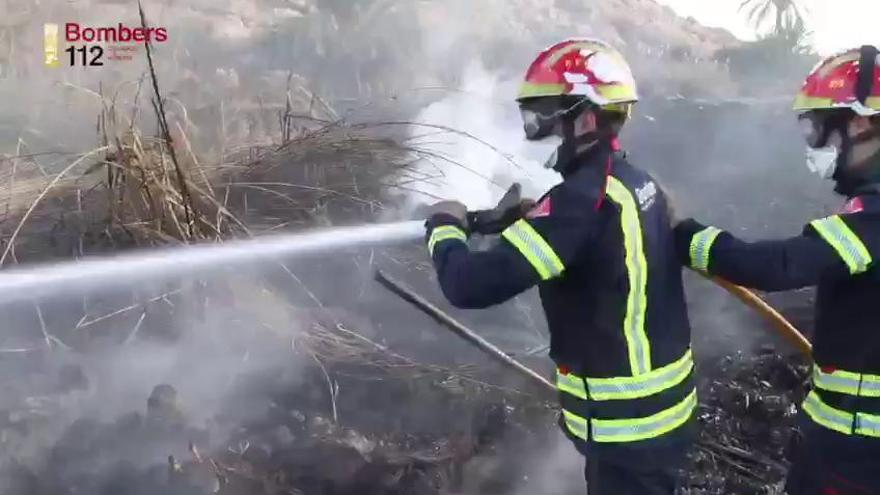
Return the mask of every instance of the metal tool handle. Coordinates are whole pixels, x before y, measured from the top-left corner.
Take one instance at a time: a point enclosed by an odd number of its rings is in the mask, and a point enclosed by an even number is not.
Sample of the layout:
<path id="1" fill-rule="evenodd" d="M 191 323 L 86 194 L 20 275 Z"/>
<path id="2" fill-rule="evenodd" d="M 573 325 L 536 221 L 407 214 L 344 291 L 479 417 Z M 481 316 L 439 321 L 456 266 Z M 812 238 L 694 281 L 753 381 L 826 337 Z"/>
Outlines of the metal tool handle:
<path id="1" fill-rule="evenodd" d="M 382 271 L 377 269 L 374 275 L 376 280 L 384 286 L 405 300 L 411 303 L 441 324 L 461 337 L 495 360 L 527 377 L 535 383 L 541 386 L 548 395 L 556 396 L 556 387 L 549 381 L 538 373 L 512 358 L 504 352 L 420 296 L 400 282 L 393 280 Z"/>

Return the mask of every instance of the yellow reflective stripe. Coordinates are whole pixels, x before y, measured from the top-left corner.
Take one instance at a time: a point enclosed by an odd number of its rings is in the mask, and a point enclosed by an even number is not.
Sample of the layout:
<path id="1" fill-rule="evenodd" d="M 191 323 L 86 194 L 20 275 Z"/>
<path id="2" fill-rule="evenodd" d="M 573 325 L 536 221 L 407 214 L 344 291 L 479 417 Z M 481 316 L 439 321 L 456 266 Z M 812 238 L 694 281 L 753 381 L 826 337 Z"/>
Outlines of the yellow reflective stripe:
<path id="1" fill-rule="evenodd" d="M 816 97 L 807 96 L 803 94 L 799 94 L 796 98 L 793 107 L 794 110 L 801 110 L 799 111 L 818 109 L 829 109 L 837 107 L 846 107 L 849 105 L 836 105 L 832 98 Z M 877 110 L 880 109 L 880 97 L 869 97 L 866 101 L 865 105 L 869 108 Z"/>
<path id="2" fill-rule="evenodd" d="M 610 101 L 618 103 L 625 102 L 634 102 L 638 100 L 635 87 L 633 86 L 621 83 L 615 83 L 617 84 L 596 85 L 594 88 L 602 97 Z"/>
<path id="3" fill-rule="evenodd" d="M 874 375 L 862 375 L 862 382 L 860 388 L 859 395 L 865 397 L 880 397 L 880 376 Z"/>
<path id="4" fill-rule="evenodd" d="M 557 369 L 557 388 L 561 391 L 571 394 L 580 399 L 585 400 L 587 399 L 587 394 L 583 379 L 573 374 L 562 374 Z"/>
<path id="5" fill-rule="evenodd" d="M 588 441 L 588 420 L 575 414 L 563 409 L 562 411 L 567 429 L 571 433 L 575 436 L 585 441 Z"/>
<path id="6" fill-rule="evenodd" d="M 564 265 L 553 249 L 535 229 L 524 219 L 520 219 L 502 232 L 502 236 L 510 242 L 529 262 L 535 269 L 543 280 L 548 280 L 558 276 L 564 271 Z"/>
<path id="7" fill-rule="evenodd" d="M 811 391 L 805 399 L 802 405 L 803 411 L 814 421 L 820 425 L 835 431 L 848 435 L 852 434 L 853 415 L 844 411 L 832 407 L 823 402 L 815 392 Z"/>
<path id="8" fill-rule="evenodd" d="M 794 110 L 826 109 L 834 106 L 833 98 L 813 97 L 807 96 L 803 94 L 798 94 L 795 100 L 793 107 Z"/>
<path id="9" fill-rule="evenodd" d="M 466 243 L 467 237 L 465 232 L 458 227 L 450 225 L 444 225 L 434 228 L 432 231 L 428 241 L 428 249 L 431 256 L 433 256 L 433 252 L 436 244 L 443 241 L 451 239 L 456 239 Z"/>
<path id="10" fill-rule="evenodd" d="M 872 257 L 857 235 L 853 232 L 839 216 L 835 215 L 824 219 L 814 220 L 811 224 L 814 228 L 836 251 L 849 268 L 851 274 L 865 273 L 872 261 Z"/>
<path id="11" fill-rule="evenodd" d="M 689 252 L 690 256 L 691 267 L 704 272 L 708 270 L 711 248 L 718 235 L 723 231 L 715 227 L 707 227 L 693 236 L 691 240 Z"/>
<path id="12" fill-rule="evenodd" d="M 545 84 L 531 83 L 525 82 L 519 87 L 518 98 L 527 98 L 545 96 L 556 96 L 564 94 L 566 89 L 565 84 L 557 84 L 551 83 Z"/>
<path id="13" fill-rule="evenodd" d="M 856 396 L 867 397 L 880 397 L 880 376 L 876 375 L 861 374 L 854 372 L 843 370 L 836 370 L 830 373 L 823 372 L 819 366 L 814 366 L 813 371 L 813 383 L 815 387 L 824 390 Z"/>
<path id="14" fill-rule="evenodd" d="M 856 428 L 855 432 L 860 435 L 872 437 L 880 437 L 880 416 L 862 413 L 858 413 L 856 420 Z"/>
<path id="15" fill-rule="evenodd" d="M 646 292 L 648 271 L 643 245 L 642 232 L 638 209 L 631 193 L 616 177 L 608 176 L 607 196 L 620 206 L 621 212 L 620 220 L 625 244 L 625 257 L 629 286 L 624 324 L 624 330 L 627 343 L 632 375 L 639 375 L 651 371 L 650 345 L 645 332 L 645 315 L 647 303 Z"/>
<path id="16" fill-rule="evenodd" d="M 831 406 L 824 402 L 815 391 L 811 391 L 807 396 L 802 405 L 804 412 L 819 425 L 846 435 L 860 435 L 880 438 L 880 416 L 871 414 L 861 413 L 854 414 Z"/>
<path id="17" fill-rule="evenodd" d="M 683 425 L 693 414 L 698 404 L 696 389 L 694 389 L 685 399 L 673 406 L 653 415 L 641 418 L 608 420 L 592 419 L 591 424 L 592 439 L 597 442 L 628 442 L 645 440 L 657 437 L 669 432 Z"/>
<path id="18" fill-rule="evenodd" d="M 682 358 L 668 365 L 634 377 L 586 378 L 587 387 L 589 391 L 590 398 L 597 401 L 638 399 L 652 395 L 680 384 L 690 373 L 694 366 L 692 350 L 689 349 Z"/>

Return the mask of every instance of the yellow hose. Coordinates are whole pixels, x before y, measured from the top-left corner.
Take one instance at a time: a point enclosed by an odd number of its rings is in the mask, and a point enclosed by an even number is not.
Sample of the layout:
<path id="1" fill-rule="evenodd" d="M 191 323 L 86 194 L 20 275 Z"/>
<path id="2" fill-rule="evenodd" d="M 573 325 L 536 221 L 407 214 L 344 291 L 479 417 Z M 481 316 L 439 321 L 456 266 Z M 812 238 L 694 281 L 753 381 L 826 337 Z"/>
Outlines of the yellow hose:
<path id="1" fill-rule="evenodd" d="M 769 321 L 777 332 L 796 347 L 799 351 L 809 358 L 812 354 L 812 345 L 806 337 L 784 317 L 775 310 L 775 309 L 749 289 L 740 286 L 718 277 L 706 275 L 705 273 L 698 272 L 718 285 L 722 287 L 745 304 L 755 310 Z"/>

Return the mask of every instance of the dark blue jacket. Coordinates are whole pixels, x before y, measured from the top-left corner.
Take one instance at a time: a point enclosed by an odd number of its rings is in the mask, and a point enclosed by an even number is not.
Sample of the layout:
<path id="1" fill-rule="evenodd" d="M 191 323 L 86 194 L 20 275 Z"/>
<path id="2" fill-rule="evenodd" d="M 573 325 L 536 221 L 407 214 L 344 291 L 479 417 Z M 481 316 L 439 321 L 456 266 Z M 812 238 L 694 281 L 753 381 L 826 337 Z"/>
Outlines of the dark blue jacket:
<path id="1" fill-rule="evenodd" d="M 717 228 L 704 226 L 692 219 L 681 222 L 675 229 L 678 254 L 684 263 L 744 286 L 767 291 L 778 291 L 816 286 L 815 327 L 813 338 L 813 389 L 802 406 L 811 419 L 828 430 L 848 435 L 861 434 L 880 439 L 880 333 L 873 308 L 880 300 L 880 273 L 876 261 L 880 255 L 880 195 L 875 187 L 858 191 L 838 214 L 810 222 L 799 235 L 780 240 L 747 242 Z"/>
<path id="2" fill-rule="evenodd" d="M 589 421 L 596 442 L 620 443 L 619 439 L 628 436 L 623 429 L 603 429 L 604 419 L 673 418 L 669 424 L 656 426 L 663 433 L 639 439 L 640 433 L 628 437 L 641 442 L 663 436 L 687 422 L 696 403 L 692 380 L 689 325 L 683 293 L 682 267 L 675 254 L 666 196 L 651 176 L 629 164 L 622 154 L 599 148 L 579 159 L 583 162 L 538 201 L 538 205 L 524 218 L 507 228 L 496 245 L 487 251 L 475 252 L 468 249 L 466 227 L 450 216 L 436 215 L 427 221 L 429 246 L 443 293 L 453 305 L 464 308 L 482 308 L 501 303 L 532 287 L 538 285 L 551 337 L 550 355 L 575 391 L 561 394 L 563 408 Z M 673 414 L 659 414 L 674 408 Z M 570 423 L 569 432 L 579 426 Z"/>

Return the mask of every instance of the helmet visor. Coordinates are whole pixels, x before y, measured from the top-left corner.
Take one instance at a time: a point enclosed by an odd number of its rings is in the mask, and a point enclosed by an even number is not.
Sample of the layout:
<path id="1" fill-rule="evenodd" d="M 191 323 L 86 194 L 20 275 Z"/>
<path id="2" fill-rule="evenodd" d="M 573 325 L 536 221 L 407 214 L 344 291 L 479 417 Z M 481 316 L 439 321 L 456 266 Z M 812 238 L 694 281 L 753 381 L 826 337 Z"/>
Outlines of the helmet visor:
<path id="1" fill-rule="evenodd" d="M 530 140 L 540 140 L 552 134 L 556 125 L 560 119 L 567 115 L 574 115 L 591 103 L 585 97 L 539 97 L 520 101 L 520 110 L 526 138 Z"/>
<path id="2" fill-rule="evenodd" d="M 831 136 L 836 131 L 846 134 L 848 125 L 854 114 L 849 110 L 834 110 L 832 111 L 810 111 L 799 115 L 798 120 L 800 131 L 808 147 L 815 149 L 827 147 Z"/>
<path id="3" fill-rule="evenodd" d="M 526 138 L 530 140 L 537 140 L 549 136 L 553 131 L 557 119 L 551 115 L 545 115 L 531 109 L 521 107 L 520 110 L 523 123 L 523 128 Z"/>

